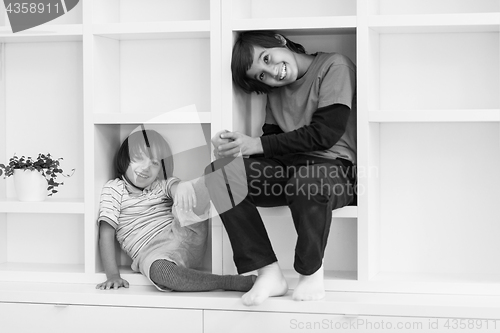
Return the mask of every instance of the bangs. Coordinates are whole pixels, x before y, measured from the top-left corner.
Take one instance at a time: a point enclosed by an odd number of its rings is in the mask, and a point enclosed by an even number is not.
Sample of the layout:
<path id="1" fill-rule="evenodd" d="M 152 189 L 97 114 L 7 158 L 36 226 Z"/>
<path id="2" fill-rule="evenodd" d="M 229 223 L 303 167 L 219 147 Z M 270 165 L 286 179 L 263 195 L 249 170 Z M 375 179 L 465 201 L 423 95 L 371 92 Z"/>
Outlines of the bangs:
<path id="1" fill-rule="evenodd" d="M 150 145 L 144 140 L 129 140 L 129 155 L 131 160 L 134 161 L 140 160 L 146 157 L 152 160 L 157 160 L 159 161 L 163 159 L 168 157 L 168 153 L 169 149 L 165 146 L 161 146 L 157 144 Z"/>
<path id="2" fill-rule="evenodd" d="M 128 138 L 124 140 L 117 154 L 115 161 L 115 167 L 116 175 L 119 179 L 125 174 L 130 162 L 140 160 L 146 157 L 153 160 L 162 161 L 163 173 L 164 178 L 172 176 L 173 172 L 173 158 L 171 148 L 165 139 L 158 132 L 151 130 L 142 130 L 130 134 Z"/>
<path id="3" fill-rule="evenodd" d="M 232 72 L 232 76 L 234 83 L 246 92 L 250 94 L 253 90 L 251 85 L 248 81 L 247 75 L 246 73 L 251 66 L 253 62 L 254 51 L 253 46 L 249 43 L 245 43 L 241 40 L 236 42 L 233 48 L 232 57 L 231 68 Z"/>

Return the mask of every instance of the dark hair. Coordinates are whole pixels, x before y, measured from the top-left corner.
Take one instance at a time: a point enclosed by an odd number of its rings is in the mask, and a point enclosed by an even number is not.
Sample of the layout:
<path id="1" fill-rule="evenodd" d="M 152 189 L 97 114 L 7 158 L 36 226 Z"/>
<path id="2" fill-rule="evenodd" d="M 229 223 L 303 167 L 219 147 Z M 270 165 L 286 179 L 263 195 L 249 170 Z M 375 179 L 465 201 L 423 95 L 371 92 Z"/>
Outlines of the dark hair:
<path id="1" fill-rule="evenodd" d="M 273 88 L 257 80 L 247 77 L 246 73 L 253 63 L 254 49 L 253 51 L 254 46 L 259 46 L 265 48 L 285 47 L 292 51 L 292 52 L 305 54 L 306 52 L 303 46 L 290 40 L 284 36 L 274 31 L 264 30 L 260 31 L 247 31 L 239 33 L 238 37 L 233 47 L 231 66 L 233 82 L 244 91 L 248 93 L 254 92 L 258 93 L 269 93 Z M 277 35 L 281 35 L 285 40 L 287 44 L 283 44 Z"/>
<path id="2" fill-rule="evenodd" d="M 151 158 L 151 157 L 162 161 L 163 173 L 163 177 L 166 178 L 173 174 L 173 160 L 171 148 L 162 135 L 153 130 L 147 130 L 143 129 L 132 133 L 122 143 L 115 157 L 115 167 L 116 177 L 120 178 L 125 175 L 126 171 L 129 166 L 131 159 L 138 158 L 142 158 L 143 154 Z"/>

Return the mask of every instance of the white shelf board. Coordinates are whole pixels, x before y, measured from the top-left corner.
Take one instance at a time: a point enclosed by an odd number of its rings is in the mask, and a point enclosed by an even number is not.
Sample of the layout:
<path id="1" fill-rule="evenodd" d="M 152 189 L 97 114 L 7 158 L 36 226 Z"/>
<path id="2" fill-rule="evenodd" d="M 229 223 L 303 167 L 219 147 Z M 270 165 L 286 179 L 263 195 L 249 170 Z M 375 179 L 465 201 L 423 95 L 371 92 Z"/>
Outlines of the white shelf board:
<path id="1" fill-rule="evenodd" d="M 88 283 L 89 277 L 84 272 L 84 265 L 73 264 L 23 263 L 2 263 L 0 266 L 0 281 L 16 281 L 16 283 L 41 283 L 46 282 L 54 284 L 71 282 L 72 283 Z"/>
<path id="2" fill-rule="evenodd" d="M 473 271 L 469 271 L 463 274 L 440 273 L 422 272 L 380 272 L 371 279 L 371 281 L 406 282 L 431 283 L 447 283 L 451 284 L 462 283 L 472 283 L 495 284 L 500 286 L 500 275 L 489 275 Z"/>
<path id="3" fill-rule="evenodd" d="M 291 219 L 291 214 L 289 208 L 285 206 L 278 207 L 273 207 L 269 208 L 265 207 L 257 207 L 262 217 L 264 218 L 268 217 L 269 218 L 280 216 L 280 217 L 285 216 L 290 216 Z M 358 214 L 358 210 L 357 206 L 348 206 L 338 209 L 334 210 L 332 213 L 332 218 L 357 218 Z"/>
<path id="4" fill-rule="evenodd" d="M 215 291 L 211 292 L 160 292 L 153 286 L 140 286 L 132 285 L 128 288 L 121 288 L 117 290 L 97 290 L 94 283 L 28 283 L 18 281 L 0 283 L 0 302 L 105 306 L 115 306 L 184 309 L 196 309 L 251 312 L 290 313 L 345 315 L 355 319 L 359 316 L 393 316 L 459 318 L 500 319 L 500 296 L 444 295 L 421 295 L 410 293 L 327 292 L 324 299 L 312 302 L 304 302 L 292 301 L 292 290 L 282 297 L 271 297 L 259 306 L 251 307 L 245 306 L 241 301 L 242 292 Z"/>
<path id="5" fill-rule="evenodd" d="M 356 16 L 333 16 L 331 17 L 292 18 L 253 19 L 248 19 L 232 20 L 231 25 L 232 29 L 236 31 L 255 30 L 295 30 L 299 31 L 303 34 L 307 34 L 309 32 L 316 33 L 321 31 L 330 33 L 338 30 L 349 29 L 355 29 L 357 25 L 357 20 Z"/>
<path id="6" fill-rule="evenodd" d="M 426 33 L 447 32 L 451 33 L 458 32 L 496 32 L 500 31 L 500 13 L 481 13 L 477 14 L 447 14 L 425 15 L 390 15 L 368 16 L 368 27 L 376 31 L 383 33 Z"/>
<path id="7" fill-rule="evenodd" d="M 92 25 L 92 32 L 94 35 L 121 40 L 150 39 L 190 38 L 209 38 L 211 25 L 209 20 L 201 20 L 197 21 L 181 21 L 159 22 L 137 23 L 120 23 L 102 24 Z"/>
<path id="8" fill-rule="evenodd" d="M 83 38 L 83 24 L 70 24 L 68 25 L 42 25 L 26 30 L 15 33 L 12 32 L 11 28 L 6 26 L 0 28 L 0 42 L 5 43 L 32 42 L 56 42 L 77 41 L 81 41 Z"/>
<path id="9" fill-rule="evenodd" d="M 22 202 L 15 199 L 8 199 L 0 201 L 0 213 L 44 213 L 67 214 L 83 214 L 85 210 L 83 200 L 65 199 L 57 199 L 49 198 L 41 202 Z"/>
<path id="10" fill-rule="evenodd" d="M 211 116 L 209 112 L 167 112 L 162 114 L 155 114 L 141 113 L 133 114 L 101 113 L 94 113 L 94 124 L 191 124 L 210 123 L 211 119 Z"/>
<path id="11" fill-rule="evenodd" d="M 500 109 L 469 109 L 467 110 L 425 110 L 391 111 L 369 111 L 369 121 L 377 123 L 392 122 L 500 122 Z"/>
<path id="12" fill-rule="evenodd" d="M 84 266 L 76 264 L 63 264 L 41 263 L 26 263 L 10 262 L 5 263 L 0 263 L 0 274 L 3 274 L 5 272 L 29 272 L 52 273 L 84 273 Z"/>
<path id="13" fill-rule="evenodd" d="M 415 272 L 380 272 L 367 281 L 360 282 L 357 290 L 363 290 L 367 292 L 385 292 L 408 293 L 437 294 L 464 295 L 490 295 L 500 296 L 500 276 L 496 275 L 488 275 L 480 273 L 470 272 L 466 274 L 449 274 L 437 273 Z"/>

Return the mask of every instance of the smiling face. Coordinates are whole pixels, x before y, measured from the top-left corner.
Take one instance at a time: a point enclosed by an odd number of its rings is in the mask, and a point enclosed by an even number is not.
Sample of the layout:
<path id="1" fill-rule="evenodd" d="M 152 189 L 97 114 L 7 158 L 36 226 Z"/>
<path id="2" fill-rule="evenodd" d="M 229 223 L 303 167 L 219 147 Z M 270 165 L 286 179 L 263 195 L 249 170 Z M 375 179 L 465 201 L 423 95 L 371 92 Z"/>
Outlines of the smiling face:
<path id="1" fill-rule="evenodd" d="M 254 46 L 253 59 L 252 64 L 246 73 L 247 77 L 261 82 L 272 87 L 279 87 L 287 85 L 296 81 L 299 76 L 300 78 L 299 66 L 297 61 L 296 54 L 285 47 L 265 48 L 258 46 Z"/>
<path id="2" fill-rule="evenodd" d="M 142 153 L 138 156 L 135 156 L 131 158 L 129 166 L 127 169 L 125 174 L 128 180 L 133 183 L 136 187 L 144 188 L 152 184 L 155 179 L 157 179 L 159 173 L 161 169 L 161 161 L 153 157 L 149 158 L 146 154 Z"/>

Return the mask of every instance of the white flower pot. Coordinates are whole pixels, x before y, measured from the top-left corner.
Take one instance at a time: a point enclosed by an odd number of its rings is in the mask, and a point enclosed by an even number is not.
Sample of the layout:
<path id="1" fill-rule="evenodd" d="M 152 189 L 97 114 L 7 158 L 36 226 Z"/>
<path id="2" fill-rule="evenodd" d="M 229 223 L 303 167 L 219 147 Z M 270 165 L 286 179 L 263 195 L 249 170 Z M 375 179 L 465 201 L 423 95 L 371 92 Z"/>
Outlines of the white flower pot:
<path id="1" fill-rule="evenodd" d="M 48 194 L 47 189 L 48 185 L 47 181 L 43 175 L 39 171 L 33 170 L 14 170 L 14 181 L 18 200 L 23 201 L 31 202 L 38 201 L 44 201 L 47 197 Z"/>

